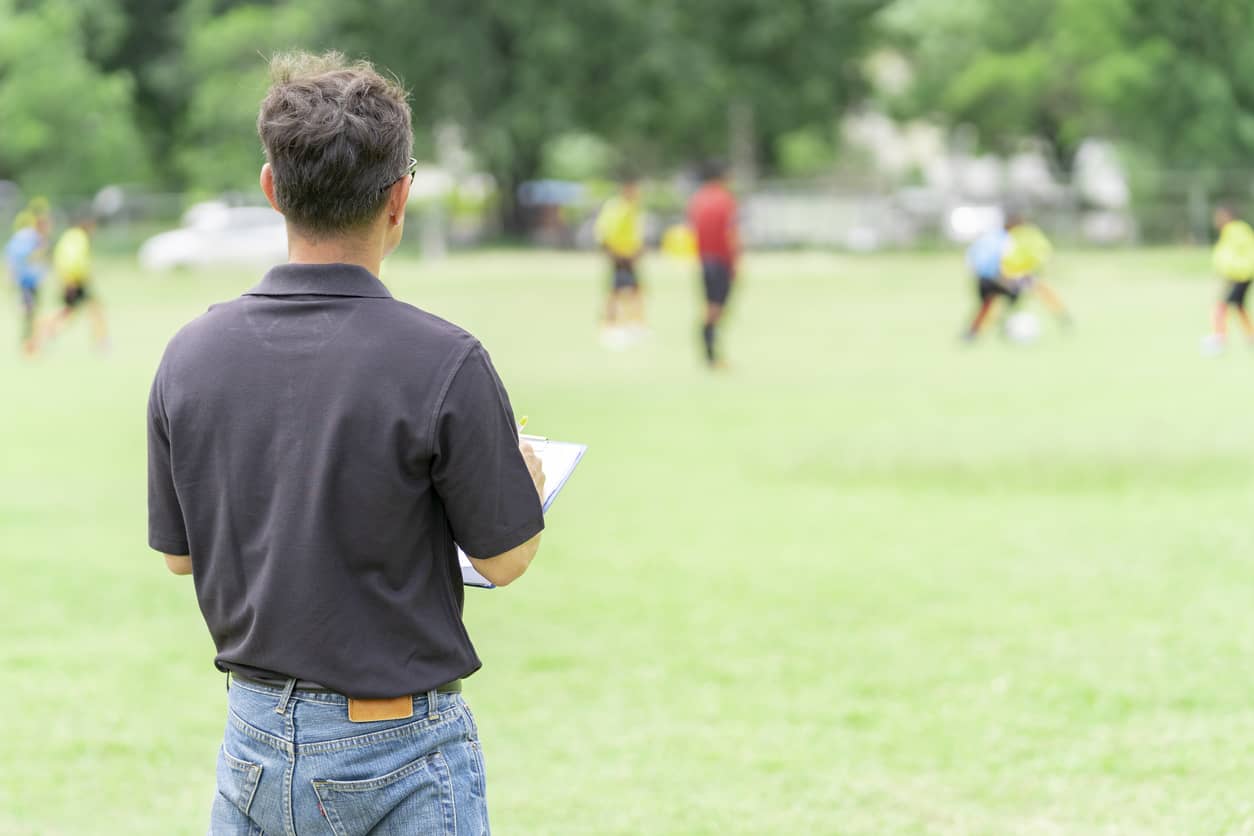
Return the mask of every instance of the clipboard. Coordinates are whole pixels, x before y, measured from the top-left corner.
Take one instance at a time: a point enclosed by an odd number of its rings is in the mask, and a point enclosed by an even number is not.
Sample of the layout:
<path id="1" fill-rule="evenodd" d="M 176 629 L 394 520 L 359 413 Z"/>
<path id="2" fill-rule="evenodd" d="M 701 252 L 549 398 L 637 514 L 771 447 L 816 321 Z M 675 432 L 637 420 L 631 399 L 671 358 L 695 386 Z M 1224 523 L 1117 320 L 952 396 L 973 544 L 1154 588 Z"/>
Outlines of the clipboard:
<path id="1" fill-rule="evenodd" d="M 545 491 L 541 507 L 546 515 L 557 496 L 564 487 L 587 450 L 587 445 L 553 440 L 524 434 L 520 436 L 521 440 L 529 442 L 540 459 L 545 478 Z M 458 558 L 464 585 L 489 589 L 496 587 L 475 570 L 468 557 L 459 547 Z"/>

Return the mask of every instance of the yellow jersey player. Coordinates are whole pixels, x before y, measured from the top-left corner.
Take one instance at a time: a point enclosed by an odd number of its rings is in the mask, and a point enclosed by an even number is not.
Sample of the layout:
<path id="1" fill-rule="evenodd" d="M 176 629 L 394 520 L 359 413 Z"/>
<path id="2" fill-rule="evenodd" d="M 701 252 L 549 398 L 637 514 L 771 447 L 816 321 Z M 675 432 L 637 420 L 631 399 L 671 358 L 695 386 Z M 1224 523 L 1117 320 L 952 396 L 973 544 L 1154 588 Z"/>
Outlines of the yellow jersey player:
<path id="1" fill-rule="evenodd" d="M 91 320 L 93 339 L 99 350 L 106 350 L 108 343 L 107 326 L 102 307 L 91 285 L 91 237 L 95 230 L 95 221 L 89 216 L 84 216 L 60 236 L 53 250 L 52 257 L 53 268 L 61 281 L 63 307 L 46 322 L 43 336 L 45 340 L 55 337 L 73 318 L 80 308 L 85 308 Z"/>
<path id="2" fill-rule="evenodd" d="M 1214 270 L 1226 281 L 1223 292 L 1214 312 L 1212 333 L 1203 340 L 1202 349 L 1205 354 L 1219 354 L 1226 347 L 1227 308 L 1233 308 L 1247 340 L 1254 343 L 1254 325 L 1245 309 L 1246 296 L 1254 273 L 1254 230 L 1244 221 L 1237 219 L 1230 208 L 1221 206 L 1215 210 L 1213 221 L 1220 235 L 1212 254 Z"/>
<path id="3" fill-rule="evenodd" d="M 964 340 L 971 341 L 977 337 L 990 317 L 998 298 L 1005 298 L 1007 311 L 1013 309 L 1023 294 L 1033 290 L 1038 293 L 1048 308 L 1065 324 L 1070 324 L 1070 317 L 1057 292 L 1039 276 L 1052 255 L 1052 245 L 1039 227 L 1025 222 L 1017 213 L 1009 213 L 1003 226 L 985 233 L 972 244 L 967 253 L 967 262 L 975 277 L 979 306 L 964 335 Z"/>
<path id="4" fill-rule="evenodd" d="M 1022 292 L 1031 291 L 1038 295 L 1049 310 L 1064 326 L 1072 325 L 1072 319 L 1055 288 L 1040 275 L 1052 256 L 1053 247 L 1041 229 L 1035 225 L 1019 220 L 1009 231 L 1010 244 L 1003 258 L 1002 265 L 1003 275 L 1018 286 Z"/>
<path id="5" fill-rule="evenodd" d="M 603 342 L 610 347 L 624 347 L 631 338 L 643 332 L 645 327 L 643 302 L 637 270 L 638 263 L 644 247 L 643 215 L 638 181 L 633 177 L 626 177 L 622 182 L 619 194 L 606 201 L 597 218 L 595 228 L 597 241 L 609 258 L 611 270 L 611 284 L 605 307 L 603 326 Z"/>

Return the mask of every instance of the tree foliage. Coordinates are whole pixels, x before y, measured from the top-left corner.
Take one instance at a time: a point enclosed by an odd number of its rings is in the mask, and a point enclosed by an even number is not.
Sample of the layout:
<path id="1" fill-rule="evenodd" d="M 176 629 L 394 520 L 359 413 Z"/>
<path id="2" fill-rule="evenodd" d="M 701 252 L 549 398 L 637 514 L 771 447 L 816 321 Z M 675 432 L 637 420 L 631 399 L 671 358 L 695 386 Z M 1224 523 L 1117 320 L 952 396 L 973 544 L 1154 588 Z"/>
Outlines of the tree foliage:
<path id="1" fill-rule="evenodd" d="M 446 121 L 460 125 L 480 161 L 510 193 L 513 185 L 540 173 L 546 144 L 554 137 L 584 134 L 599 137 L 641 168 L 727 152 L 728 112 L 735 105 L 751 115 L 763 161 L 770 162 L 775 137 L 802 127 L 825 126 L 860 93 L 859 59 L 872 42 L 874 13 L 886 0 L 597 0 L 376 0 L 363 4 L 326 0 L 59 0 L 13 7 L 14 0 L 0 0 L 4 55 L 0 79 L 8 111 L 22 114 L 14 127 L 6 125 L 5 173 L 62 188 L 54 176 L 68 176 L 80 166 L 45 166 L 42 156 L 97 155 L 100 163 L 83 184 L 134 177 L 145 157 L 153 162 L 146 173 L 168 186 L 212 190 L 250 185 L 258 158 L 253 119 L 265 82 L 264 57 L 277 49 L 335 47 L 398 73 L 412 92 L 419 143 L 430 143 L 431 129 Z M 75 110 L 102 121 L 91 130 L 107 145 L 74 151 L 85 132 L 75 122 Z"/>
<path id="2" fill-rule="evenodd" d="M 372 4 L 342 4 L 338 9 L 337 39 L 399 73 L 411 86 L 417 121 L 429 125 L 451 120 L 463 126 L 482 161 L 509 195 L 514 185 L 539 173 L 548 139 L 576 132 L 596 134 L 617 147 L 623 160 L 642 168 L 727 153 L 729 109 L 739 105 L 752 114 L 764 161 L 769 162 L 776 136 L 803 125 L 826 125 L 861 92 L 860 59 L 872 42 L 875 15 L 883 0 L 800 0 L 784 4 L 770 0 L 488 0 L 469 4 L 455 0 L 380 0 Z"/>
<path id="3" fill-rule="evenodd" d="M 1165 165 L 1189 169 L 1243 164 L 1254 148 L 1254 56 L 1247 47 L 1254 35 L 1254 5 L 1240 0 L 1040 0 L 900 0 L 886 16 L 899 48 L 912 59 L 916 77 L 908 94 L 897 103 L 903 114 L 975 125 L 985 145 L 1001 149 L 1028 135 L 1045 138 L 1056 147 L 1064 163 L 1083 137 L 1097 135 L 1117 139 Z"/>
<path id="4" fill-rule="evenodd" d="M 71 3 L 52 0 L 19 12 L 11 3 L 0 0 L 0 112 L 0 179 L 15 179 L 34 191 L 79 196 L 89 195 L 105 183 L 137 181 L 149 175 L 144 147 L 134 122 L 133 85 L 126 73 L 106 73 L 89 60 L 83 31 L 88 19 Z"/>
<path id="5" fill-rule="evenodd" d="M 887 42 L 914 65 L 914 83 L 891 103 L 900 114 L 975 125 L 985 146 L 1005 149 L 1026 136 L 1049 139 L 1065 163 L 1083 137 L 1114 137 L 1159 164 L 1186 168 L 1243 166 L 1254 150 L 1254 7 L 1245 0 L 869 0 L 377 0 L 0 0 L 0 175 L 36 189 L 83 193 L 105 183 L 143 179 L 156 186 L 205 190 L 252 188 L 260 153 L 254 129 L 255 108 L 266 84 L 265 58 L 275 50 L 337 48 L 397 73 L 412 92 L 418 147 L 429 155 L 436 127 L 454 122 L 508 197 L 517 183 L 541 173 L 554 138 L 592 137 L 613 147 L 616 159 L 645 170 L 728 153 L 731 113 L 751 130 L 758 162 L 773 169 L 807 170 L 835 147 L 830 127 L 866 94 L 863 58 Z"/>
<path id="6" fill-rule="evenodd" d="M 278 51 L 319 44 L 322 24 L 315 3 L 287 4 L 274 7 L 241 5 L 219 14 L 211 14 L 212 4 L 205 2 L 188 10 L 192 21 L 183 58 L 183 71 L 188 92 L 184 116 L 176 131 L 174 165 L 184 181 L 196 189 L 210 192 L 228 190 L 252 191 L 257 188 L 258 173 L 264 158 L 256 129 L 258 107 L 265 94 L 269 80 L 266 58 Z"/>

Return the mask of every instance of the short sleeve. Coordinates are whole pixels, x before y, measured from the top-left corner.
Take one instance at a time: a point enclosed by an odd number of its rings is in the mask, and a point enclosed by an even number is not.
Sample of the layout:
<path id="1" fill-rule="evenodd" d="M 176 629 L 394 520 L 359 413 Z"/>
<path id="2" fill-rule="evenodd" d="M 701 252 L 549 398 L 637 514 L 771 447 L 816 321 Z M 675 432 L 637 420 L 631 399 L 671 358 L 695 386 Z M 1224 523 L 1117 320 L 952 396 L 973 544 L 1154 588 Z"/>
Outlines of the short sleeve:
<path id="1" fill-rule="evenodd" d="M 188 555 L 189 551 L 184 518 L 174 486 L 169 428 L 161 393 L 162 369 L 159 368 L 150 393 L 147 418 L 148 472 L 149 546 L 155 550 L 170 555 Z"/>
<path id="2" fill-rule="evenodd" d="M 545 527 L 540 499 L 521 453 L 514 416 L 506 392 L 484 349 L 475 343 L 452 378 L 437 413 L 434 429 L 432 480 L 441 499 L 456 542 L 467 554 L 479 558 L 491 558 L 529 541 Z"/>
<path id="3" fill-rule="evenodd" d="M 611 216 L 613 209 L 613 205 L 612 201 L 608 201 L 601 209 L 596 219 L 594 228 L 597 242 L 601 244 L 605 244 L 611 235 L 613 220 Z"/>

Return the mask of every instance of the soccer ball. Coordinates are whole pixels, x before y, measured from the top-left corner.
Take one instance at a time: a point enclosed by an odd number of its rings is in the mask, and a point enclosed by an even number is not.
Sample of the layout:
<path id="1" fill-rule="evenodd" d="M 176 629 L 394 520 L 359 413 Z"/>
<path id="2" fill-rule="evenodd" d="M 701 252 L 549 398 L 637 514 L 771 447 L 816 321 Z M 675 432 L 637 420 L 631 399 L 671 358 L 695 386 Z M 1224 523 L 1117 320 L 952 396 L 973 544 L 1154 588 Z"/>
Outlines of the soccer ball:
<path id="1" fill-rule="evenodd" d="M 1028 312 L 1021 312 L 1010 316 L 1005 325 L 1006 336 L 1013 342 L 1020 344 L 1030 344 L 1036 341 L 1041 336 L 1041 328 L 1039 319 L 1035 314 Z"/>
<path id="2" fill-rule="evenodd" d="M 1221 355 L 1225 348 L 1225 339 L 1221 336 L 1217 334 L 1211 334 L 1201 338 L 1200 348 L 1201 354 L 1208 357 Z"/>

